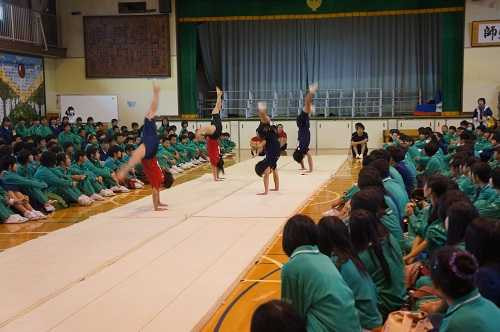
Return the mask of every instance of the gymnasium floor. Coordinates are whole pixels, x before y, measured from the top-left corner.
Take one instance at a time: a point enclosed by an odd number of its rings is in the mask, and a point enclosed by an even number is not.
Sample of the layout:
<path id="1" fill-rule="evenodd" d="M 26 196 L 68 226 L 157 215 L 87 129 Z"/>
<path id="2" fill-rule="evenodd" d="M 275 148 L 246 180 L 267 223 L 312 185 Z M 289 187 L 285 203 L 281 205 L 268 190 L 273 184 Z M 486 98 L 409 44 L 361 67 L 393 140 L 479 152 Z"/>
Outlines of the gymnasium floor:
<path id="1" fill-rule="evenodd" d="M 282 191 L 266 198 L 256 196 L 262 185 L 253 172 L 254 160 L 241 162 L 228 169 L 228 179 L 223 183 L 213 183 L 203 169 L 178 180 L 176 187 L 161 193 L 172 206 L 166 214 L 151 212 L 147 190 L 123 196 L 92 209 L 68 209 L 57 214 L 46 223 L 19 225 L 2 225 L 2 249 L 9 248 L 29 239 L 40 238 L 0 253 L 0 269 L 9 272 L 0 275 L 0 284 L 9 285 L 0 304 L 0 331 L 106 331 L 112 329 L 120 331 L 187 331 L 193 329 L 232 331 L 248 330 L 249 317 L 257 304 L 279 296 L 279 265 L 287 260 L 281 249 L 279 232 L 286 218 L 299 210 L 317 218 L 341 192 L 353 182 L 356 171 L 343 155 L 315 156 L 317 166 L 314 175 L 299 176 L 296 165 L 288 156 L 280 160 Z"/>

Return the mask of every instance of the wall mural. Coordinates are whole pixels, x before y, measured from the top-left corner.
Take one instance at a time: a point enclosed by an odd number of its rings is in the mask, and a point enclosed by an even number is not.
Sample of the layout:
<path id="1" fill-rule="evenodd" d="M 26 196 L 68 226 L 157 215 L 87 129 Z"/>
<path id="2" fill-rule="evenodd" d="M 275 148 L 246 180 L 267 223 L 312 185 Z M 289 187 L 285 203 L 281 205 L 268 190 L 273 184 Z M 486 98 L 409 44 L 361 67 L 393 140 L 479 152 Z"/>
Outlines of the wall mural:
<path id="1" fill-rule="evenodd" d="M 2 52 L 0 52 L 0 118 L 8 117 L 15 121 L 21 118 L 28 120 L 45 115 L 46 111 L 44 72 L 43 58 Z"/>

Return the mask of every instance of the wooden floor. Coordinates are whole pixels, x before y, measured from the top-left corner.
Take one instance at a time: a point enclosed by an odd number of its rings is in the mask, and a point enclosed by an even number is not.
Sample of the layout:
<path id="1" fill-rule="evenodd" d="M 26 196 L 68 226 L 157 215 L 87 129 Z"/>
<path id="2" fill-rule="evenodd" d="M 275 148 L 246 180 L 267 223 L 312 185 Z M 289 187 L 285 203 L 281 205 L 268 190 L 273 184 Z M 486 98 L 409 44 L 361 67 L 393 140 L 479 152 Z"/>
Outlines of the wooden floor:
<path id="1" fill-rule="evenodd" d="M 280 266 L 288 260 L 281 247 L 281 236 L 278 235 L 264 253 L 248 271 L 228 296 L 221 306 L 217 309 L 212 317 L 208 316 L 200 325 L 203 331 L 248 331 L 250 318 L 256 306 L 268 300 L 280 297 Z M 144 189 L 127 194 L 123 194 L 105 202 L 96 204 L 90 208 L 74 207 L 54 213 L 49 220 L 42 222 L 31 222 L 19 225 L 0 225 L 0 249 L 4 250 L 56 230 L 79 223 L 94 215 L 114 209 L 150 195 L 150 190 Z M 339 170 L 336 165 L 337 171 L 332 179 L 318 191 L 312 195 L 300 209 L 301 213 L 309 215 L 316 220 L 320 218 L 322 213 L 330 207 L 330 203 L 335 199 L 356 180 L 360 165 L 356 162 L 346 161 Z M 176 180 L 176 185 L 198 178 L 209 171 L 209 166 L 203 166 L 179 176 Z M 228 166 L 250 158 L 248 151 L 242 150 L 242 152 L 226 162 Z M 319 155 L 340 154 L 345 155 L 345 152 L 333 151 L 320 151 Z M 240 267 L 238 271 L 245 271 L 244 266 L 248 266 L 248 260 L 245 265 Z M 264 246 L 264 242 L 260 247 Z"/>
<path id="2" fill-rule="evenodd" d="M 230 294 L 224 302 L 202 329 L 203 332 L 236 331 L 249 331 L 252 313 L 261 304 L 270 300 L 280 298 L 280 273 L 282 265 L 288 261 L 281 244 L 281 234 L 275 238 L 273 243 L 265 252 Z M 328 184 L 310 198 L 300 212 L 309 216 L 317 222 L 325 211 L 329 209 L 332 201 L 336 199 L 356 181 L 361 165 L 360 161 L 351 161 L 347 160 Z"/>
<path id="3" fill-rule="evenodd" d="M 0 224 L 0 252 L 4 250 L 21 244 L 25 242 L 39 237 L 62 228 L 70 226 L 83 221 L 90 217 L 113 209 L 117 207 L 122 206 L 134 201 L 151 195 L 150 187 L 146 186 L 144 189 L 131 191 L 130 193 L 120 194 L 105 201 L 95 203 L 90 207 L 73 206 L 66 209 L 59 210 L 51 214 L 47 220 L 30 222 L 22 224 Z M 175 186 L 197 178 L 203 175 L 210 172 L 210 167 L 207 163 L 175 176 Z M 249 154 L 243 152 L 241 156 L 238 154 L 225 160 L 226 166 L 230 166 L 240 161 L 249 159 Z"/>

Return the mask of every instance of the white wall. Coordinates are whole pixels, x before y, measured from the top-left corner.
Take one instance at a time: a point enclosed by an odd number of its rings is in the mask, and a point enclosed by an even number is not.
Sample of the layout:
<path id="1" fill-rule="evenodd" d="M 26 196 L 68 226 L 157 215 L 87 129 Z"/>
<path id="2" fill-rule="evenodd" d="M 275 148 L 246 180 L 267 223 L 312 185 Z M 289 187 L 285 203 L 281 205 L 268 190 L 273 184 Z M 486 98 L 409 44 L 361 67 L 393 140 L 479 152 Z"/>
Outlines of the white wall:
<path id="1" fill-rule="evenodd" d="M 62 46 L 67 48 L 67 59 L 46 59 L 46 74 L 47 82 L 52 84 L 47 84 L 47 102 L 49 112 L 57 112 L 55 98 L 57 94 L 118 95 L 120 123 L 129 124 L 134 121 L 141 122 L 145 110 L 149 105 L 151 97 L 151 80 L 143 78 L 123 79 L 86 79 L 85 74 L 84 43 L 83 38 L 83 15 L 118 15 L 118 0 L 65 0 L 58 2 L 58 13 L 60 17 Z M 160 100 L 159 115 L 178 115 L 176 27 L 175 8 L 173 3 L 170 18 L 171 77 L 159 80 L 162 89 Z M 157 0 L 148 0 L 148 9 L 157 8 Z M 72 15 L 71 12 L 81 12 L 81 15 Z"/>
<path id="2" fill-rule="evenodd" d="M 488 104 L 498 116 L 498 95 L 500 91 L 500 69 L 499 65 L 500 53 L 500 47 L 483 47 L 471 48 L 471 25 L 473 21 L 490 20 L 500 20 L 500 0 L 485 0 L 477 1 L 467 0 L 465 13 L 464 56 L 463 108 L 464 112 L 471 112 L 477 104 L 477 100 L 480 96 L 486 98 Z"/>

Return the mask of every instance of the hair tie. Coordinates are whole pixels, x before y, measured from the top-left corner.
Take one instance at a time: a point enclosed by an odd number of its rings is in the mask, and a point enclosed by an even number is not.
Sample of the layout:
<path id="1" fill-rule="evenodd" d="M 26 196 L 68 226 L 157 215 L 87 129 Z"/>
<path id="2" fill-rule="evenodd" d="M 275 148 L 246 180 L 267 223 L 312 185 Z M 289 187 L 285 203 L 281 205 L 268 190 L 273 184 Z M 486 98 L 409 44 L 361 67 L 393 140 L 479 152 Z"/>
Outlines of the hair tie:
<path id="1" fill-rule="evenodd" d="M 461 279 L 468 280 L 473 279 L 476 272 L 478 268 L 478 264 L 476 259 L 474 256 L 467 252 L 454 252 L 451 257 L 449 262 L 449 266 L 455 275 Z M 475 272 L 471 274 L 465 274 L 458 270 L 456 263 L 456 259 L 460 257 L 467 257 L 471 259 L 473 261 L 474 267 Z"/>

